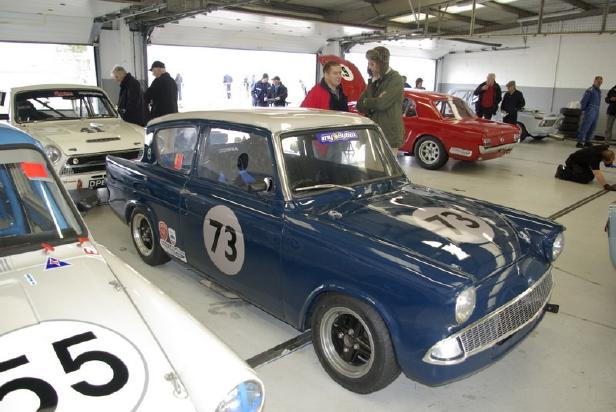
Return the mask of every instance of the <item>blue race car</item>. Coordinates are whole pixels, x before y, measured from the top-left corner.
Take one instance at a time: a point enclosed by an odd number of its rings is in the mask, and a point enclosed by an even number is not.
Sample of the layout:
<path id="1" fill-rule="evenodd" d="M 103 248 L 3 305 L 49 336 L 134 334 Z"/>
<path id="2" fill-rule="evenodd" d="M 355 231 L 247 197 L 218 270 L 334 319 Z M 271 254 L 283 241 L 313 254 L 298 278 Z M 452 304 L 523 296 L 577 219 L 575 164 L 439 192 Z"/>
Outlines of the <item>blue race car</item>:
<path id="1" fill-rule="evenodd" d="M 551 265 L 563 248 L 563 227 L 553 221 L 493 204 L 432 189 L 409 182 L 375 124 L 364 116 L 328 111 L 268 109 L 179 113 L 158 118 L 148 124 L 144 157 L 138 162 L 110 156 L 107 161 L 109 202 L 114 211 L 129 224 L 135 247 L 146 264 L 159 265 L 173 257 L 299 330 L 311 330 L 315 350 L 326 372 L 341 385 L 356 393 L 370 393 L 389 385 L 402 371 L 408 377 L 428 385 L 439 385 L 467 376 L 491 364 L 517 345 L 541 320 L 552 289 Z"/>

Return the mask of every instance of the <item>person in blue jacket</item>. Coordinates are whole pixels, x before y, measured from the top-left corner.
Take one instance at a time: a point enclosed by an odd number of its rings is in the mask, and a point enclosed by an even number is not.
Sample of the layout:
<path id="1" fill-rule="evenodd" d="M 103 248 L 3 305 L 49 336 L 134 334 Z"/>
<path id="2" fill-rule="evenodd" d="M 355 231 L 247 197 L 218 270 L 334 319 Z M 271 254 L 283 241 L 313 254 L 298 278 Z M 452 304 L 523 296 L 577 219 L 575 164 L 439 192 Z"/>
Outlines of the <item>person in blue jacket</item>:
<path id="1" fill-rule="evenodd" d="M 578 131 L 576 147 L 589 147 L 592 145 L 591 141 L 594 136 L 595 131 L 599 114 L 599 110 L 601 102 L 601 92 L 600 88 L 602 84 L 603 80 L 602 76 L 596 76 L 593 85 L 585 91 L 584 95 L 580 103 L 583 114 L 583 119 Z"/>

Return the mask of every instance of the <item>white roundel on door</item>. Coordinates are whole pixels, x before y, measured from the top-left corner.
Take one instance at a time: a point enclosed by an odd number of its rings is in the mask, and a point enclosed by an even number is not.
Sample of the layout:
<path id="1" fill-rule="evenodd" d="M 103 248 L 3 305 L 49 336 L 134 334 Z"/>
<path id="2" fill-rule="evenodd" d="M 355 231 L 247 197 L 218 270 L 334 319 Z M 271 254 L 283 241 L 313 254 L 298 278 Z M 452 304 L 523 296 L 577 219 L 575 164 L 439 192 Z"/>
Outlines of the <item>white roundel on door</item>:
<path id="1" fill-rule="evenodd" d="M 492 241 L 495 235 L 493 229 L 482 219 L 465 212 L 456 209 L 446 208 L 429 207 L 416 209 L 412 216 L 415 221 L 420 227 L 452 240 L 457 243 L 466 243 L 481 244 Z"/>
<path id="2" fill-rule="evenodd" d="M 116 332 L 96 324 L 77 321 L 47 321 L 0 335 L 0 411 L 29 411 L 42 410 L 59 412 L 80 411 L 112 411 L 137 409 L 146 390 L 147 372 L 143 357 L 135 345 Z"/>
<path id="3" fill-rule="evenodd" d="M 210 258 L 217 268 L 227 275 L 236 275 L 241 269 L 244 263 L 245 251 L 243 233 L 237 217 L 231 209 L 221 204 L 210 209 L 205 217 L 203 225 L 203 234 L 205 247 Z"/>

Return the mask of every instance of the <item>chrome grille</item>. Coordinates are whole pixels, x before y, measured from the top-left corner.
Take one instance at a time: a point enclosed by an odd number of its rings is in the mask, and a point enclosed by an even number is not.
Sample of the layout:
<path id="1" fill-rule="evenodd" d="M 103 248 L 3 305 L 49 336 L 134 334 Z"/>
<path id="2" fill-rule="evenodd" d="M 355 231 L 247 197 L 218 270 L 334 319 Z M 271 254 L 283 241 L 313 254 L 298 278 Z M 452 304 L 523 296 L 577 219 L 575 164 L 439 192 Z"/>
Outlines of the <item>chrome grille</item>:
<path id="1" fill-rule="evenodd" d="M 101 172 L 105 172 L 106 167 L 105 162 L 107 154 L 127 159 L 136 159 L 140 157 L 141 149 L 132 149 L 132 150 L 117 152 L 111 152 L 83 155 L 70 156 L 66 161 L 60 172 L 61 175 L 65 175 L 85 173 Z"/>
<path id="2" fill-rule="evenodd" d="M 550 127 L 554 125 L 558 119 L 552 119 L 550 120 L 543 120 L 540 124 L 541 127 Z"/>
<path id="3" fill-rule="evenodd" d="M 471 325 L 462 331 L 458 335 L 466 356 L 484 350 L 514 333 L 535 318 L 544 307 L 550 295 L 553 286 L 552 275 L 548 273 L 534 285 L 517 298 L 497 310 L 493 313 Z"/>

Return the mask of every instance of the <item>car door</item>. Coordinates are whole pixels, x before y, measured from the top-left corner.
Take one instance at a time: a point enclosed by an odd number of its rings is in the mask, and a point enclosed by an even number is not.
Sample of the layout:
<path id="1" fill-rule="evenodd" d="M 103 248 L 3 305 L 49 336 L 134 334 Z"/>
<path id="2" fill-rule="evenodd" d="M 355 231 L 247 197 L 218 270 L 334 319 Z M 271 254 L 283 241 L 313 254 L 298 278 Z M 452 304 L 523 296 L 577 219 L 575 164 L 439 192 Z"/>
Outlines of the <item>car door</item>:
<path id="1" fill-rule="evenodd" d="M 203 131 L 197 163 L 182 195 L 181 213 L 182 227 L 186 229 L 186 251 L 189 264 L 213 278 L 220 284 L 237 292 L 257 305 L 274 314 L 279 314 L 281 309 L 281 280 L 280 257 L 283 203 L 274 165 L 270 133 L 260 130 L 226 124 L 212 124 Z M 258 185 L 260 191 L 254 191 Z"/>
<path id="2" fill-rule="evenodd" d="M 161 247 L 170 255 L 186 263 L 186 257 L 183 248 L 184 241 L 181 237 L 179 212 L 181 199 L 180 195 L 188 179 L 196 153 L 199 129 L 195 123 L 173 123 L 162 125 L 154 131 L 152 147 L 155 161 L 145 165 L 145 171 L 141 185 L 145 198 L 145 203 L 150 207 L 152 220 L 159 233 Z"/>

